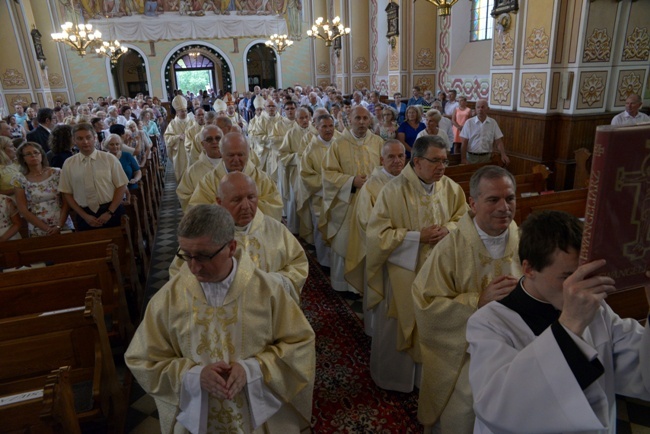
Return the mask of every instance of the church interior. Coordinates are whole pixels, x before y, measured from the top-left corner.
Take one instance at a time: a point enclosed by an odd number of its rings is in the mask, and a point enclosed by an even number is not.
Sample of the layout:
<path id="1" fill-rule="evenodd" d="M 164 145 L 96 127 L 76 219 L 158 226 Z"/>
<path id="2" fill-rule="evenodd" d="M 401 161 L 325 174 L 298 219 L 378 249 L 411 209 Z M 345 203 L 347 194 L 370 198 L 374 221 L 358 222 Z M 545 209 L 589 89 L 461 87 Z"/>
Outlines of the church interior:
<path id="1" fill-rule="evenodd" d="M 85 105 L 88 99 L 136 98 L 139 94 L 158 98 L 168 114 L 161 127 L 173 118 L 172 101 L 178 88 L 185 93 L 245 94 L 259 88 L 281 89 L 311 86 L 324 97 L 332 86 L 347 99 L 359 90 L 365 97 L 377 90 L 381 103 L 390 104 L 399 93 L 405 105 L 416 89 L 436 95 L 454 90 L 473 110 L 480 99 L 489 103 L 488 115 L 500 126 L 509 163 L 507 168 L 531 194 L 517 202 L 518 224 L 534 211 L 557 208 L 583 218 L 596 127 L 610 124 L 614 116 L 624 111 L 629 95 L 640 95 L 641 113 L 650 113 L 650 2 L 646 0 L 133 0 L 0 0 L 0 114 L 3 119 L 14 114 L 16 105 L 47 107 Z M 52 254 L 54 246 L 24 245 L 22 252 L 4 248 L 0 241 L 0 265 L 4 268 L 33 263 L 9 260 L 58 263 L 62 258 L 83 263 L 92 254 L 117 263 L 128 296 L 113 313 L 113 322 L 106 325 L 110 342 L 101 342 L 101 350 L 116 355 L 103 372 L 112 371 L 120 380 L 106 396 L 95 396 L 97 414 L 112 406 L 119 409 L 121 431 L 133 434 L 161 432 L 156 404 L 129 373 L 122 357 L 142 307 L 169 279 L 168 268 L 179 248 L 176 231 L 183 214 L 176 193 L 177 182 L 171 156 L 165 154 L 162 128 L 156 155 L 143 174 L 142 203 L 129 211 L 138 222 L 129 237 L 133 244 L 109 249 L 98 239 Z M 417 416 L 418 394 L 386 391 L 376 386 L 367 371 L 371 339 L 364 332 L 364 311 L 360 297 L 331 290 L 329 268 L 322 267 L 309 249 L 309 277 L 302 293 L 312 292 L 301 305 L 316 332 L 317 380 L 311 430 L 316 433 L 424 432 Z M 618 396 L 617 433 L 650 434 L 650 402 Z M 118 41 L 123 50 L 99 53 L 100 42 L 78 47 L 52 39 L 66 22 L 88 26 L 88 35 L 99 30 L 101 41 Z M 649 310 L 641 288 L 632 299 L 613 300 L 617 313 L 644 320 Z M 342 24 L 343 33 L 332 23 L 336 39 L 307 36 L 323 30 L 319 17 Z M 189 72 L 200 72 L 205 79 L 198 89 L 183 87 Z M 19 390 L 0 381 L 0 414 L 4 405 L 1 398 Z M 288 35 L 290 46 L 266 43 L 272 35 Z M 61 370 L 49 378 L 56 388 L 70 374 Z M 15 280 L 15 287 L 24 290 L 43 283 Z M 19 374 L 21 368 L 0 361 L 0 369 Z M 105 426 L 90 424 L 82 432 L 104 432 Z M 133 319 L 125 330 L 118 322 L 125 314 Z M 86 311 L 100 295 L 86 295 Z M 0 322 L 14 315 L 11 309 L 4 309 Z M 13 325 L 0 332 L 4 340 L 13 332 Z M 377 403 L 375 407 L 361 409 L 364 399 Z M 86 285 L 105 285 L 105 275 Z M 115 388 L 121 389 L 122 404 L 114 400 Z M 326 384 L 319 384 L 319 376 L 331 375 Z M 450 156 L 451 166 L 461 161 Z"/>

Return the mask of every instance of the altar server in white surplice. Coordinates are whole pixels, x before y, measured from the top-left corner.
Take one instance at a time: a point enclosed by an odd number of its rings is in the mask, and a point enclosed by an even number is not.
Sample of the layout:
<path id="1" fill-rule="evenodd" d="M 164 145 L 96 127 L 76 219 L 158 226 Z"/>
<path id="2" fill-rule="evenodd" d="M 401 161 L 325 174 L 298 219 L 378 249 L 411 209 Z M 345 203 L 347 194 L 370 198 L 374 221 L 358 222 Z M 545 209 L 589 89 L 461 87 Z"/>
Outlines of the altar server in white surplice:
<path id="1" fill-rule="evenodd" d="M 473 429 L 472 399 L 467 373 L 469 365 L 465 335 L 467 320 L 476 310 L 492 300 L 504 297 L 513 289 L 522 272 L 517 256 L 518 233 L 516 224 L 513 220 L 516 207 L 516 186 L 514 178 L 507 170 L 497 166 L 485 166 L 476 171 L 470 180 L 470 212 L 459 220 L 456 228 L 434 248 L 419 272 L 412 286 L 412 299 L 415 303 L 415 317 L 420 336 L 422 372 L 417 418 L 426 426 L 438 426 L 443 433 L 471 433 Z"/>
<path id="2" fill-rule="evenodd" d="M 616 394 L 650 400 L 650 317 L 643 328 L 635 319 L 622 319 L 604 302 L 608 292 L 614 290 L 614 280 L 597 274 L 606 261 L 598 260 L 578 266 L 579 251 L 581 247 L 582 225 L 577 218 L 559 211 L 544 211 L 527 217 L 521 228 L 519 251 L 524 277 L 507 297 L 490 303 L 477 311 L 468 321 L 467 330 L 470 357 L 469 378 L 473 394 L 476 417 L 474 433 L 616 433 Z M 645 285 L 645 294 L 650 302 L 650 280 Z"/>
<path id="3" fill-rule="evenodd" d="M 309 429 L 310 425 L 315 368 L 314 332 L 297 304 L 278 280 L 257 268 L 247 254 L 238 249 L 234 236 L 234 223 L 228 211 L 217 205 L 199 205 L 188 211 L 178 228 L 179 254 L 186 262 L 179 273 L 156 293 L 149 303 L 143 319 L 125 355 L 127 365 L 143 389 L 156 399 L 162 433 L 219 433 L 224 432 L 297 434 Z"/>
<path id="4" fill-rule="evenodd" d="M 445 142 L 438 136 L 426 136 L 416 140 L 413 146 L 412 159 L 399 175 L 385 185 L 379 194 L 368 223 L 366 233 L 366 267 L 368 287 L 367 309 L 374 309 L 374 326 L 370 358 L 370 369 L 373 380 L 381 388 L 403 392 L 411 392 L 419 383 L 421 361 L 418 331 L 415 321 L 411 285 L 433 247 L 455 229 L 458 221 L 467 211 L 466 199 L 461 187 L 443 174 L 448 163 Z"/>
<path id="5" fill-rule="evenodd" d="M 346 269 L 345 279 L 363 295 L 365 333 L 372 337 L 373 315 L 375 311 L 367 309 L 367 298 L 368 294 L 365 270 L 366 266 L 366 232 L 368 221 L 375 203 L 380 192 L 386 183 L 400 174 L 405 166 L 406 157 L 404 145 L 396 139 L 390 139 L 384 143 L 380 160 L 381 166 L 375 168 L 373 172 L 358 194 L 350 225 L 349 245 L 357 247 L 348 249 L 348 254 L 345 261 Z"/>

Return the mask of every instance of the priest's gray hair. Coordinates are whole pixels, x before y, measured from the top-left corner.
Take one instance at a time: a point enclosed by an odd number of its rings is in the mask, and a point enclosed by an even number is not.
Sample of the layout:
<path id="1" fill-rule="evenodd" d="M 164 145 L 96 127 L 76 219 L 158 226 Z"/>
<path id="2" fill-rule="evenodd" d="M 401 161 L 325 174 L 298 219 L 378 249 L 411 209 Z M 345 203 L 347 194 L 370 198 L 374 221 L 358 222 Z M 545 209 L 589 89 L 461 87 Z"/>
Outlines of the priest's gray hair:
<path id="1" fill-rule="evenodd" d="M 322 114 L 315 118 L 315 121 L 316 125 L 320 125 L 322 121 L 328 119 L 334 121 L 334 119 L 332 115 L 328 114 Z"/>
<path id="2" fill-rule="evenodd" d="M 486 179 L 490 180 L 504 178 L 509 178 L 513 186 L 513 192 L 516 192 L 516 181 L 513 175 L 505 169 L 501 167 L 493 165 L 488 165 L 480 168 L 472 175 L 469 185 L 470 187 L 470 196 L 475 200 L 477 200 L 480 194 L 479 186 L 481 179 Z"/>
<path id="3" fill-rule="evenodd" d="M 435 147 L 441 149 L 447 150 L 447 145 L 441 137 L 437 136 L 422 136 L 417 138 L 413 145 L 411 153 L 412 158 L 420 157 L 424 157 L 430 147 Z"/>
<path id="4" fill-rule="evenodd" d="M 205 125 L 200 134 L 201 140 L 203 141 L 205 140 L 207 135 L 213 130 L 217 130 L 221 132 L 223 136 L 223 134 L 222 130 L 217 125 L 207 124 L 209 125 Z M 210 112 L 208 113 L 212 113 L 214 112 Z"/>
<path id="5" fill-rule="evenodd" d="M 206 236 L 210 237 L 213 242 L 218 245 L 222 245 L 234 239 L 234 221 L 230 213 L 224 208 L 215 204 L 202 204 L 192 207 L 185 215 L 178 226 L 177 236 L 190 239 L 200 238 Z"/>
<path id="6" fill-rule="evenodd" d="M 389 150 L 390 146 L 394 144 L 399 145 L 401 146 L 402 152 L 405 152 L 405 148 L 403 144 L 403 143 L 396 139 L 390 139 L 386 140 L 382 147 L 381 155 L 382 157 L 386 157 L 389 152 Z"/>

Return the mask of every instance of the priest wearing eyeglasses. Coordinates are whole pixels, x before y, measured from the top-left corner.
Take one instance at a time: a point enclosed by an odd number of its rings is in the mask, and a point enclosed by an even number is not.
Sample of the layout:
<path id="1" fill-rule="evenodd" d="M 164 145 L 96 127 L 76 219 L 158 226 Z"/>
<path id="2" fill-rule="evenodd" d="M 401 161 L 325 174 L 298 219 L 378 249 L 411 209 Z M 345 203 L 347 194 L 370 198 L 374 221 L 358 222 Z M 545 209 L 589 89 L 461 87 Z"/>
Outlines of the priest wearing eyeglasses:
<path id="1" fill-rule="evenodd" d="M 412 159 L 399 175 L 387 183 L 380 192 L 370 217 L 366 231 L 366 269 L 368 284 L 367 308 L 373 310 L 374 324 L 370 360 L 370 369 L 373 380 L 381 388 L 403 392 L 411 392 L 414 387 L 419 387 L 421 358 L 411 290 L 412 282 L 434 246 L 448 235 L 468 209 L 464 192 L 458 184 L 443 174 L 448 163 L 446 144 L 440 136 L 425 136 L 416 140 L 412 149 Z"/>
<path id="2" fill-rule="evenodd" d="M 309 428 L 310 424 L 315 368 L 314 332 L 299 307 L 279 281 L 256 267 L 250 257 L 239 249 L 234 238 L 235 225 L 229 211 L 217 205 L 197 205 L 188 211 L 178 227 L 179 255 L 185 262 L 179 273 L 157 292 L 149 303 L 143 319 L 125 355 L 127 365 L 139 383 L 156 400 L 162 433 L 265 432 L 298 433 Z"/>

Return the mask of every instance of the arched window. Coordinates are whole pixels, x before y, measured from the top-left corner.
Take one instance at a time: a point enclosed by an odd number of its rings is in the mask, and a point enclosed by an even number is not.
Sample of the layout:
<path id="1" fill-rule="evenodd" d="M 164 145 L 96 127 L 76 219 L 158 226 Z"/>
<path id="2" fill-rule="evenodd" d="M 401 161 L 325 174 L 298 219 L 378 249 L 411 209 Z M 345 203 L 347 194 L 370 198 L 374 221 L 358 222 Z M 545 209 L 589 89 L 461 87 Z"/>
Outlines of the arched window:
<path id="1" fill-rule="evenodd" d="M 492 39 L 493 31 L 493 18 L 489 15 L 494 5 L 494 0 L 472 0 L 471 27 L 470 38 L 470 42 Z"/>

